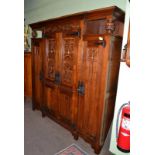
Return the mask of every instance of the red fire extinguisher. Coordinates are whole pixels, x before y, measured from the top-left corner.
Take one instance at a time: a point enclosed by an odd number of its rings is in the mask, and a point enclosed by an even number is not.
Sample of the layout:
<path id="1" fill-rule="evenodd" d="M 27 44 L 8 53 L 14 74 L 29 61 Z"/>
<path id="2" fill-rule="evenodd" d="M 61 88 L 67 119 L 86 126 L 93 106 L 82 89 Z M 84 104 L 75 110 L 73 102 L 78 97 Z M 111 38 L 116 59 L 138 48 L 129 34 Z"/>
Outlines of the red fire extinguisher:
<path id="1" fill-rule="evenodd" d="M 128 103 L 126 103 L 121 106 L 118 112 L 116 126 L 116 133 L 117 147 L 119 150 L 125 153 L 131 152 L 130 151 L 130 102 Z M 119 122 L 120 113 L 121 115 L 120 127 L 118 124 Z M 118 126 L 119 128 L 119 133 L 118 130 Z"/>

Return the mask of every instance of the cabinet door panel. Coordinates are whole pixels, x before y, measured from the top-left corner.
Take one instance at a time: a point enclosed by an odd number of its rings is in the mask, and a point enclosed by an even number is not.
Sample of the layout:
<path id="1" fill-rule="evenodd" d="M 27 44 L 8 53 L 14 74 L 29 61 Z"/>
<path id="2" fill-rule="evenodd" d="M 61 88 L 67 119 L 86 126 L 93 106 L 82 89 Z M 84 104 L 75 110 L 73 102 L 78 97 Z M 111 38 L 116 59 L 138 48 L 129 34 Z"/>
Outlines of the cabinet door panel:
<path id="1" fill-rule="evenodd" d="M 82 54 L 81 70 L 80 81 L 84 82 L 85 91 L 83 96 L 79 94 L 78 103 L 79 107 L 78 116 L 78 127 L 80 132 L 88 136 L 90 139 L 95 140 L 97 135 L 99 119 L 100 101 L 101 81 L 103 74 L 102 76 L 103 58 L 104 48 L 101 46 L 96 46 L 91 42 L 85 42 L 84 45 L 84 50 Z"/>
<path id="2" fill-rule="evenodd" d="M 55 76 L 58 69 L 57 67 L 58 61 L 58 51 L 59 53 L 57 46 L 57 38 L 55 34 L 53 37 L 53 38 L 46 39 L 45 42 L 44 62 L 44 73 L 45 77 L 44 92 L 44 106 L 48 112 L 52 115 L 57 117 L 59 105 L 58 102 L 58 87 L 55 82 Z"/>
<path id="3" fill-rule="evenodd" d="M 52 86 L 46 85 L 45 88 L 46 86 L 44 93 L 45 97 L 44 95 L 45 99 L 46 107 L 48 109 L 49 113 L 53 115 L 53 116 L 57 116 L 58 114 L 58 100 L 57 102 L 58 98 L 58 90 L 56 86 Z"/>
<path id="4" fill-rule="evenodd" d="M 33 91 L 32 89 L 33 97 L 33 108 L 37 108 L 39 109 L 41 105 L 42 101 L 42 89 L 43 85 L 42 80 L 42 75 L 43 71 L 42 73 L 43 65 L 42 67 L 43 63 L 42 61 L 43 45 L 43 40 L 39 39 L 32 39 L 32 65 L 33 63 L 32 68 L 32 79 L 33 77 L 32 83 Z"/>
<path id="5" fill-rule="evenodd" d="M 72 123 L 72 93 L 66 93 L 64 90 L 63 92 L 60 88 L 58 101 L 59 103 L 59 113 L 62 120 L 69 125 Z"/>
<path id="6" fill-rule="evenodd" d="M 61 49 L 60 59 L 60 68 L 61 82 L 59 88 L 59 113 L 63 119 L 65 123 L 72 125 L 72 127 L 75 127 L 77 114 L 77 90 L 76 92 L 77 86 L 77 59 L 78 45 L 78 41 L 79 39 L 77 37 L 63 36 L 63 34 L 58 36 L 62 39 L 60 39 Z"/>

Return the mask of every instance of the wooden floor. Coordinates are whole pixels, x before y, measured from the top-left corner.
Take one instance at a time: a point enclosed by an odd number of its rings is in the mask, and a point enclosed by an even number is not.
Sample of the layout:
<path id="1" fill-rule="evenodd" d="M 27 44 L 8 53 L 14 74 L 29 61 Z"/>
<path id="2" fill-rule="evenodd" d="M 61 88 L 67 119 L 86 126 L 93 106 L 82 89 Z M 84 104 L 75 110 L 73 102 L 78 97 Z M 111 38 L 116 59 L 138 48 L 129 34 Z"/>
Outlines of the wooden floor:
<path id="1" fill-rule="evenodd" d="M 36 110 L 37 111 L 32 111 L 31 104 L 31 98 L 25 98 L 24 119 L 24 125 L 25 129 L 24 138 L 24 148 L 25 146 L 24 153 L 26 155 L 53 155 L 63 149 L 67 147 L 73 143 L 77 144 L 80 147 L 86 152 L 90 155 L 95 155 L 94 151 L 93 150 L 90 145 L 83 140 L 84 139 L 79 138 L 78 141 L 74 140 L 70 132 L 62 127 L 58 124 L 54 122 L 50 119 L 48 117 L 42 118 L 41 112 Z M 110 139 L 110 131 L 109 133 L 104 146 L 100 154 L 101 155 L 110 155 L 112 154 L 108 151 Z"/>

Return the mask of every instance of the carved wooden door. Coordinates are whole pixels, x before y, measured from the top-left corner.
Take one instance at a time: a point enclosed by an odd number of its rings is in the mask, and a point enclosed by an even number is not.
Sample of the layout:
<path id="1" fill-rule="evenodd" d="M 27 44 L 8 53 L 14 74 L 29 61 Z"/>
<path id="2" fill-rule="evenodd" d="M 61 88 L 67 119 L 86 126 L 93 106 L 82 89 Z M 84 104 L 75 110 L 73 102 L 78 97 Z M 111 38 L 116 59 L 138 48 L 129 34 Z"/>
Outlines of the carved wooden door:
<path id="1" fill-rule="evenodd" d="M 103 85 L 103 78 L 104 76 L 102 70 L 103 72 L 104 51 L 105 53 L 104 45 L 104 41 L 102 45 L 94 40 L 95 41 L 91 40 L 92 41 L 85 41 L 84 44 L 84 49 L 81 53 L 81 63 L 79 79 L 78 90 L 79 94 L 78 99 L 78 131 L 88 139 L 95 142 L 97 138 L 99 129 L 100 128 L 99 124 L 101 112 L 101 106 L 103 102 L 103 99 L 101 93 L 104 93 L 102 89 Z"/>
<path id="2" fill-rule="evenodd" d="M 42 102 L 42 98 L 43 82 L 43 63 L 42 59 L 43 49 L 43 40 L 41 39 L 32 39 L 32 87 L 33 99 L 32 97 L 33 103 L 32 105 L 34 110 L 35 108 L 40 109 Z"/>
<path id="3" fill-rule="evenodd" d="M 75 123 L 77 107 L 77 94 L 76 90 L 77 86 L 77 62 L 78 44 L 79 41 L 78 37 L 67 36 L 64 34 L 63 33 L 61 37 L 60 35 L 61 41 L 60 39 L 62 50 L 61 48 L 60 63 L 60 70 L 61 80 L 59 92 L 59 98 L 58 96 L 59 104 L 59 113 L 61 117 L 65 123 L 72 127 L 75 127 L 76 123 Z"/>
<path id="4" fill-rule="evenodd" d="M 58 108 L 59 106 L 57 101 L 58 93 L 58 86 L 57 84 L 59 83 L 58 70 L 57 63 L 58 65 L 58 57 L 59 51 L 57 47 L 58 47 L 57 42 L 57 35 L 53 35 L 55 36 L 49 39 L 45 39 L 45 44 L 44 61 L 44 74 L 45 78 L 44 89 L 44 105 L 43 110 L 46 110 L 51 114 L 55 116 L 57 116 L 58 112 Z"/>

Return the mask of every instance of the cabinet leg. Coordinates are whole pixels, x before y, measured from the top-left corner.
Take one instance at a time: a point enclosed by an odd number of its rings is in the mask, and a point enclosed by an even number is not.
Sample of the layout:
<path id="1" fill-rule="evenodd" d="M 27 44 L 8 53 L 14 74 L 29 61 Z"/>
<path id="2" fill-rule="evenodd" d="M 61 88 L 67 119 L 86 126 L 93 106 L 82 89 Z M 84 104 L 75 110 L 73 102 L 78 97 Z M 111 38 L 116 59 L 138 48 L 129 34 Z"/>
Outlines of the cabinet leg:
<path id="1" fill-rule="evenodd" d="M 92 149 L 93 148 L 95 153 L 98 154 L 100 154 L 102 147 L 103 146 L 97 145 L 92 145 Z"/>
<path id="2" fill-rule="evenodd" d="M 75 140 L 78 140 L 79 137 L 78 134 L 75 134 L 73 135 Z"/>
<path id="3" fill-rule="evenodd" d="M 76 132 L 72 132 L 72 134 L 75 140 L 78 140 L 79 136 Z"/>
<path id="4" fill-rule="evenodd" d="M 43 109 L 41 110 L 42 114 L 43 119 L 46 115 Z"/>
<path id="5" fill-rule="evenodd" d="M 34 112 L 35 108 L 34 104 L 32 104 L 32 105 L 32 109 Z"/>
<path id="6" fill-rule="evenodd" d="M 42 117 L 45 117 L 46 116 L 44 112 L 42 112 Z"/>
<path id="7" fill-rule="evenodd" d="M 44 107 L 41 106 L 40 108 L 42 113 L 42 117 L 45 117 L 46 115 Z"/>
<path id="8" fill-rule="evenodd" d="M 44 112 L 42 112 L 42 117 L 44 118 L 46 116 Z"/>

